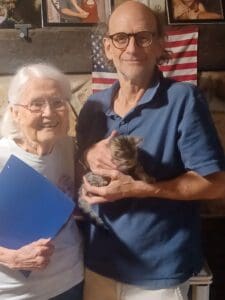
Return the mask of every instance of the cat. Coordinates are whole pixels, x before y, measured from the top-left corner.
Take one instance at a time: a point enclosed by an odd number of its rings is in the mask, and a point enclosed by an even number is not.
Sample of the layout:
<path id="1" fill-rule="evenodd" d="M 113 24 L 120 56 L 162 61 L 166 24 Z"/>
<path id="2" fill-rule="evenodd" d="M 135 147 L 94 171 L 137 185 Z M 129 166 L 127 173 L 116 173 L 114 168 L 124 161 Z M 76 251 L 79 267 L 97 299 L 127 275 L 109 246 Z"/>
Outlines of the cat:
<path id="1" fill-rule="evenodd" d="M 146 173 L 143 168 L 138 159 L 138 146 L 142 140 L 141 138 L 133 136 L 122 135 L 116 136 L 111 139 L 109 145 L 111 153 L 112 159 L 118 170 L 123 173 L 131 176 L 135 179 L 137 179 L 150 183 L 156 182 L 154 178 Z M 96 225 L 100 226 L 105 227 L 104 221 L 102 219 L 92 208 L 92 206 L 85 200 L 81 197 L 82 185 L 79 194 L 78 205 L 82 212 Z M 110 181 L 110 178 L 105 177 L 95 174 L 89 171 L 85 176 L 86 179 L 91 185 L 99 187 L 108 185 Z"/>

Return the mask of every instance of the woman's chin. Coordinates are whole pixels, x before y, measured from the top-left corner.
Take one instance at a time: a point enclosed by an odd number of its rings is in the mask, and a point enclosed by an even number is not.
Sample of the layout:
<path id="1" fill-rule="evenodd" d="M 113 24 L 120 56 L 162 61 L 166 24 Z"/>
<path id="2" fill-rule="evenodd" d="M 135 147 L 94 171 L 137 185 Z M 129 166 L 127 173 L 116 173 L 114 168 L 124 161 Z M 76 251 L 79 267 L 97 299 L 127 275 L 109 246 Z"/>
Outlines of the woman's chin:
<path id="1" fill-rule="evenodd" d="M 53 130 L 46 130 L 45 132 L 39 135 L 38 135 L 37 139 L 39 142 L 39 144 L 44 144 L 49 143 L 53 144 L 58 140 L 64 136 L 66 135 L 58 132 L 57 133 Z"/>

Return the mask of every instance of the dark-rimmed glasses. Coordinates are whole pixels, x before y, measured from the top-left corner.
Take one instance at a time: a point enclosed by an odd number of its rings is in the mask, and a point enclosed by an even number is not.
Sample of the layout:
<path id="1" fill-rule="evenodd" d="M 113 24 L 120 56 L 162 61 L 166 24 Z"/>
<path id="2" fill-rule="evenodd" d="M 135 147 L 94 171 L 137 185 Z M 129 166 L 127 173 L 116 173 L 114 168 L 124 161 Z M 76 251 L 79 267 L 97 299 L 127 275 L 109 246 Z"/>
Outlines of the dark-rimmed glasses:
<path id="1" fill-rule="evenodd" d="M 131 37 L 134 37 L 136 45 L 142 48 L 144 48 L 150 46 L 152 43 L 153 38 L 156 34 L 154 32 L 148 31 L 139 31 L 141 32 L 133 33 L 129 33 L 121 32 L 110 35 L 107 36 L 111 39 L 114 46 L 119 49 L 125 49 L 128 45 Z"/>
<path id="2" fill-rule="evenodd" d="M 13 104 L 16 106 L 20 106 L 24 108 L 29 110 L 31 112 L 38 113 L 43 112 L 46 106 L 49 105 L 52 110 L 57 111 L 63 111 L 65 110 L 67 105 L 67 101 L 63 99 L 56 97 L 47 100 L 39 98 L 34 100 L 30 103 L 26 105 L 20 104 Z"/>

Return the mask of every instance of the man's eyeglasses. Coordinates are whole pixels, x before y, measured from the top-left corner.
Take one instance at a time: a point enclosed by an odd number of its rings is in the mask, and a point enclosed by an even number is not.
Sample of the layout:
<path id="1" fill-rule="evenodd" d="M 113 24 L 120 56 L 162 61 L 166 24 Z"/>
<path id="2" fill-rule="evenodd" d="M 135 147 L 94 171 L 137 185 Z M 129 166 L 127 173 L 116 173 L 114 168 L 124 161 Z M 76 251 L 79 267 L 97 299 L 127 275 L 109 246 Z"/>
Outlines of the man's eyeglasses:
<path id="1" fill-rule="evenodd" d="M 65 110 L 67 105 L 67 101 L 57 97 L 46 100 L 39 98 L 41 99 L 36 99 L 34 100 L 30 103 L 26 105 L 20 104 L 13 104 L 16 106 L 20 106 L 32 112 L 36 113 L 43 112 L 46 106 L 49 105 L 52 110 L 57 111 L 63 111 Z"/>
<path id="2" fill-rule="evenodd" d="M 111 39 L 114 46 L 119 49 L 125 49 L 128 45 L 131 37 L 134 37 L 136 45 L 142 48 L 144 48 L 150 46 L 152 43 L 153 38 L 156 34 L 154 32 L 146 31 L 139 31 L 141 32 L 133 33 L 127 33 L 121 32 L 110 35 L 107 36 Z"/>

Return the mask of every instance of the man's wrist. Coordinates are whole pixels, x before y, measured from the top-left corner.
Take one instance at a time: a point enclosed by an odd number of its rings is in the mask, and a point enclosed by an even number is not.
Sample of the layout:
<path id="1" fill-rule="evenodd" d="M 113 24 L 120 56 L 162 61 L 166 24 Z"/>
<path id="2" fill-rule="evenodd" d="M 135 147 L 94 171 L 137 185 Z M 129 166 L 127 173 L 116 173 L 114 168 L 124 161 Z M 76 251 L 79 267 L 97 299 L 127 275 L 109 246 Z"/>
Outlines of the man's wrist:
<path id="1" fill-rule="evenodd" d="M 136 196 L 134 196 L 138 198 L 153 197 L 159 197 L 160 190 L 159 186 L 155 183 L 151 184 L 143 181 L 136 181 L 134 187 L 135 192 Z"/>

